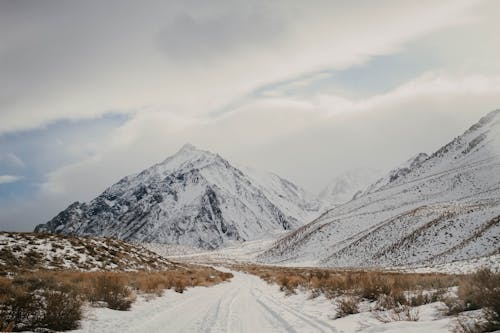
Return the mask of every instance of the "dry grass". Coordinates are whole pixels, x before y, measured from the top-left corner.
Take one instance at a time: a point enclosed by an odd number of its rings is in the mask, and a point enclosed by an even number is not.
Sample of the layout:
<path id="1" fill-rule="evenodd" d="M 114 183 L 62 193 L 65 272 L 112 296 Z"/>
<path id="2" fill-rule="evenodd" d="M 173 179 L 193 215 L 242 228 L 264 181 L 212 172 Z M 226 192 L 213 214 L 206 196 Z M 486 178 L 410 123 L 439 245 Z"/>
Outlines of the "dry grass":
<path id="1" fill-rule="evenodd" d="M 14 278 L 0 277 L 0 328 L 6 331 L 9 327 L 14 331 L 44 328 L 61 331 L 77 328 L 81 315 L 81 307 L 83 303 L 88 302 L 118 310 L 125 310 L 129 309 L 134 300 L 137 293 L 157 295 L 161 295 L 165 289 L 171 289 L 181 293 L 187 288 L 195 286 L 210 286 L 227 280 L 233 276 L 229 273 L 224 273 L 208 267 L 188 266 L 178 266 L 177 270 L 152 272 L 97 272 L 55 271 L 17 272 Z"/>
<path id="2" fill-rule="evenodd" d="M 360 300 L 359 297 L 353 296 L 348 296 L 346 297 L 340 298 L 337 302 L 337 312 L 336 316 L 337 318 L 341 318 L 349 315 L 359 313 L 359 304 Z"/>
<path id="3" fill-rule="evenodd" d="M 484 314 L 484 322 L 478 323 L 472 323 L 465 320 L 457 320 L 456 332 L 490 332 L 500 329 L 500 273 L 494 273 L 487 269 L 483 269 L 473 274 L 467 276 L 462 279 L 459 286 L 457 297 L 448 298 L 445 303 L 449 306 L 449 314 L 457 314 L 464 311 L 482 309 Z"/>
<path id="4" fill-rule="evenodd" d="M 451 330 L 455 333 L 480 333 L 485 332 L 480 323 L 475 321 L 468 318 L 462 318 L 458 317 Z"/>
<path id="5" fill-rule="evenodd" d="M 389 296 L 397 303 L 410 303 L 414 306 L 432 302 L 437 300 L 437 294 L 442 293 L 446 288 L 458 285 L 461 277 L 456 275 L 404 273 L 379 271 L 342 270 L 307 268 L 291 268 L 254 265 L 234 266 L 235 269 L 256 275 L 268 282 L 278 284 L 282 290 L 288 293 L 294 293 L 297 288 L 301 288 L 312 291 L 316 296 L 321 293 L 330 298 L 334 298 L 343 295 L 355 295 L 370 301 L 378 301 L 382 295 Z M 436 294 L 430 293 L 425 294 L 421 292 L 430 290 L 434 290 Z"/>
<path id="6" fill-rule="evenodd" d="M 174 264 L 159 255 L 136 244 L 131 244 L 117 239 L 107 238 L 80 237 L 54 234 L 30 233 L 0 232 L 1 239 L 0 244 L 0 272 L 12 272 L 22 269 L 30 270 L 35 269 L 68 269 L 114 271 L 119 270 L 145 270 L 152 271 L 173 269 Z M 47 251 L 50 251 L 51 255 L 47 257 Z"/>
<path id="7" fill-rule="evenodd" d="M 336 299 L 337 307 L 337 318 L 358 313 L 358 305 L 361 299 L 373 302 L 374 316 L 382 322 L 397 321 L 418 321 L 418 311 L 413 307 L 438 301 L 449 287 L 458 285 L 461 277 L 454 275 L 405 273 L 381 271 L 342 270 L 307 268 L 292 268 L 250 265 L 233 267 L 239 270 L 259 276 L 269 283 L 279 285 L 281 290 L 288 294 L 295 293 L 297 289 L 307 290 L 311 292 L 311 297 L 316 297 L 322 294 L 331 299 Z"/>
<path id="8" fill-rule="evenodd" d="M 0 308 L 0 327 L 6 327 L 15 330 L 29 330 L 37 328 L 44 328 L 58 330 L 67 330 L 77 328 L 77 324 L 81 317 L 81 311 L 82 299 L 75 288 L 66 284 L 58 283 L 56 279 L 44 280 L 31 275 L 24 277 L 17 277 L 12 280 L 4 278 L 0 280 L 1 291 Z"/>
<path id="9" fill-rule="evenodd" d="M 14 322 L 10 322 L 10 323 L 0 326 L 0 329 L 2 333 L 12 332 L 14 327 Z"/>
<path id="10" fill-rule="evenodd" d="M 288 294 L 293 294 L 299 289 L 311 291 L 311 297 L 316 297 L 322 294 L 329 298 L 338 298 L 338 315 L 344 316 L 356 312 L 357 300 L 364 299 L 374 303 L 373 310 L 376 318 L 384 322 L 404 320 L 409 321 L 418 321 L 418 313 L 414 307 L 439 301 L 444 302 L 448 307 L 447 315 L 456 315 L 466 311 L 482 309 L 484 316 L 483 320 L 480 324 L 461 321 L 457 326 L 456 332 L 488 332 L 500 329 L 500 273 L 495 273 L 488 270 L 481 270 L 473 274 L 464 275 L 404 273 L 381 271 L 342 270 L 307 268 L 296 268 L 250 265 L 239 265 L 232 268 L 259 276 L 269 283 L 279 285 L 281 290 Z M 445 296 L 449 288 L 458 286 L 457 296 Z"/>
<path id="11" fill-rule="evenodd" d="M 399 305 L 387 311 L 374 311 L 373 316 L 379 321 L 385 323 L 393 322 L 398 321 L 419 321 L 419 310 L 409 305 Z"/>

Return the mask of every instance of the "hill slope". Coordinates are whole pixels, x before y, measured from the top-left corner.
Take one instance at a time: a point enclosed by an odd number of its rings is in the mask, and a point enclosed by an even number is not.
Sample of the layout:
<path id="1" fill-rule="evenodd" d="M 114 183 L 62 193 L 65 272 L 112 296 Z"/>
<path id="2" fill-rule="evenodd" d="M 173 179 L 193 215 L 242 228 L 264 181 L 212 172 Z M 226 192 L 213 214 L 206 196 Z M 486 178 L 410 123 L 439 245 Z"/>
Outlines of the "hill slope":
<path id="1" fill-rule="evenodd" d="M 0 232 L 0 270 L 5 271 L 20 269 L 63 269 L 92 271 L 97 270 L 124 270 L 128 271 L 145 270 L 162 270 L 174 268 L 176 265 L 155 253 L 140 246 L 113 239 L 77 237 L 69 236 L 28 233 Z"/>
<path id="2" fill-rule="evenodd" d="M 272 174 L 266 174 L 265 178 L 252 176 L 244 173 L 218 155 L 186 145 L 176 154 L 138 174 L 126 177 L 106 190 L 100 195 L 88 203 L 75 202 L 47 223 L 36 227 L 35 232 L 43 232 L 82 235 L 114 237 L 130 241 L 180 244 L 210 249 L 218 248 L 230 241 L 243 241 L 262 237 L 276 230 L 289 230 L 300 226 L 318 213 L 320 203 L 292 183 Z"/>
<path id="3" fill-rule="evenodd" d="M 282 238 L 258 258 L 265 262 L 315 264 L 326 266 L 380 266 L 425 263 L 438 263 L 471 258 L 498 253 L 500 241 L 500 110 L 496 110 L 484 117 L 475 125 L 430 156 L 420 154 L 401 167 L 392 171 L 354 200 L 330 210 L 317 219 Z"/>

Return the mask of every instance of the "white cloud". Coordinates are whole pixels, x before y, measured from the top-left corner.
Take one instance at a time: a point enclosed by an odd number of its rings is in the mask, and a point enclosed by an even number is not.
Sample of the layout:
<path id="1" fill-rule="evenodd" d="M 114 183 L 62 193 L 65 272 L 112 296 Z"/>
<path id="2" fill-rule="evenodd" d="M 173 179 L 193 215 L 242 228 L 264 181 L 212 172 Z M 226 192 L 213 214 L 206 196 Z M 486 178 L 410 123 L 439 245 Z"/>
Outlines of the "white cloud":
<path id="1" fill-rule="evenodd" d="M 373 56 L 393 52 L 409 41 L 441 28 L 467 21 L 479 1 L 428 1 L 410 2 L 386 1 L 376 4 L 339 4 L 335 2 L 271 2 L 259 1 L 245 5 L 222 1 L 207 5 L 171 2 L 154 6 L 128 4 L 121 6 L 117 16 L 116 6 L 89 1 L 77 5 L 35 6 L 28 10 L 5 10 L 1 19 L 5 26 L 0 37 L 6 41 L 1 50 L 4 59 L 0 65 L 3 74 L 0 80 L 1 96 L 0 133 L 36 127 L 61 118 L 88 118 L 112 111 L 127 112 L 149 106 L 180 114 L 205 114 L 217 109 L 265 84 L 327 69 L 344 68 L 364 62 Z M 11 37 L 15 30 L 20 39 Z"/>
<path id="2" fill-rule="evenodd" d="M 0 184 L 4 184 L 16 182 L 22 179 L 24 177 L 19 176 L 11 175 L 6 174 L 8 175 L 0 175 Z"/>
<path id="3" fill-rule="evenodd" d="M 160 161 L 175 151 L 186 142 L 191 142 L 203 148 L 209 149 L 237 162 L 277 172 L 314 191 L 320 190 L 326 178 L 332 177 L 338 172 L 354 167 L 391 168 L 419 151 L 431 152 L 447 142 L 474 123 L 487 112 L 500 107 L 500 77 L 477 76 L 457 78 L 428 73 L 396 88 L 388 93 L 357 100 L 321 95 L 309 100 L 266 98 L 253 101 L 217 118 L 184 118 L 157 112 L 139 115 L 114 133 L 109 143 L 103 146 L 98 154 L 77 163 L 63 167 L 51 174 L 43 188 L 47 193 L 58 194 L 71 193 L 75 199 L 88 200 L 113 182 L 130 173 L 138 171 Z M 88 174 L 94 175 L 89 181 Z"/>
<path id="4" fill-rule="evenodd" d="M 109 134 L 109 140 L 81 142 L 82 147 L 91 143 L 91 155 L 49 173 L 31 203 L 21 200 L 16 205 L 2 204 L 0 220 L 24 221 L 24 225 L 45 222 L 31 210 L 24 212 L 22 207 L 32 207 L 48 218 L 74 200 L 88 200 L 123 176 L 140 170 L 171 155 L 186 142 L 217 152 L 233 161 L 278 173 L 314 191 L 318 191 L 335 174 L 355 166 L 389 169 L 419 151 L 431 152 L 460 133 L 486 113 L 500 106 L 500 50 L 495 38 L 499 22 L 495 14 L 499 6 L 496 1 L 382 1 L 377 4 L 321 1 L 258 1 L 243 4 L 223 1 L 198 3 L 169 1 L 152 7 L 142 3 L 115 3 L 111 0 L 95 11 L 95 2 L 31 5 L 30 10 L 0 10 L 0 129 L 2 133 L 37 127 L 62 118 L 76 119 L 97 117 L 109 111 L 130 113 L 130 120 Z M 288 92 L 325 79 L 325 71 L 346 69 L 365 63 L 375 56 L 398 52 L 410 44 L 415 61 L 422 52 L 435 60 L 434 69 L 384 93 L 357 98 L 310 90 L 299 97 Z M 262 97 L 252 93 L 280 82 L 288 82 L 274 90 L 268 89 Z"/>

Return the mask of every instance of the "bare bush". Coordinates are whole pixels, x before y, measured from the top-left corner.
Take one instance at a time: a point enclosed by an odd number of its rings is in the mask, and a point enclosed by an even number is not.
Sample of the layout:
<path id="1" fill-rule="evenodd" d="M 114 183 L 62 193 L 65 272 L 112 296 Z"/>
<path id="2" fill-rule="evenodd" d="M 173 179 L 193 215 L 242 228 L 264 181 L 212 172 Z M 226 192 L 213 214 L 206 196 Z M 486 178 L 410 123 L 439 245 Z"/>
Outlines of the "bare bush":
<path id="1" fill-rule="evenodd" d="M 63 290 L 52 290 L 44 291 L 42 294 L 45 301 L 45 313 L 38 326 L 60 331 L 70 330 L 78 328 L 78 323 L 82 316 L 81 305 L 82 307 L 82 302 L 76 293 L 68 288 L 64 288 Z"/>
<path id="2" fill-rule="evenodd" d="M 48 329 L 60 331 L 77 328 L 81 315 L 82 304 L 87 301 L 96 304 L 106 304 L 110 309 L 125 310 L 130 307 L 135 298 L 134 291 L 160 295 L 164 289 L 174 289 L 178 292 L 182 292 L 187 288 L 193 286 L 210 286 L 226 280 L 233 276 L 229 273 L 223 273 L 209 267 L 178 265 L 175 270 L 152 272 L 84 272 L 57 270 L 58 271 L 39 270 L 35 272 L 17 271 L 13 279 L 0 277 L 0 329 L 7 330 L 12 322 L 12 329 L 16 331 L 23 330 Z"/>
<path id="3" fill-rule="evenodd" d="M 62 331 L 77 328 L 82 314 L 81 307 L 82 303 L 75 290 L 70 286 L 62 284 L 55 284 L 50 280 L 45 284 L 43 279 L 37 279 L 30 276 L 26 279 L 20 278 L 14 280 L 10 286 L 6 281 L 2 281 L 2 298 L 0 304 L 0 321 L 6 323 L 11 323 L 10 325 L 12 330 L 30 330 L 38 328 L 43 328 Z"/>
<path id="4" fill-rule="evenodd" d="M 12 332 L 14 328 L 14 322 L 11 322 L 4 325 L 5 324 L 0 324 L 0 329 L 2 333 Z"/>
<path id="5" fill-rule="evenodd" d="M 459 286 L 458 297 L 463 306 L 464 311 L 479 309 L 483 309 L 484 315 L 486 322 L 481 328 L 486 332 L 500 329 L 500 273 L 495 273 L 487 269 L 483 269 L 463 279 Z"/>
<path id="6" fill-rule="evenodd" d="M 174 280 L 174 291 L 179 293 L 183 293 L 186 289 L 187 284 L 184 279 L 177 278 L 179 279 Z"/>
<path id="7" fill-rule="evenodd" d="M 459 298 L 455 296 L 450 296 L 442 299 L 442 302 L 446 305 L 446 309 L 447 310 L 443 311 L 445 315 L 452 316 L 457 315 L 462 312 L 466 311 L 466 305 L 464 301 Z"/>
<path id="8" fill-rule="evenodd" d="M 372 271 L 346 270 L 276 267 L 253 265 L 240 265 L 233 268 L 258 276 L 271 284 L 275 283 L 279 285 L 281 290 L 288 294 L 294 293 L 298 287 L 314 291 L 314 297 L 321 293 L 330 299 L 347 294 L 352 294 L 371 301 L 377 301 L 381 295 L 391 296 L 397 303 L 404 304 L 412 302 L 424 304 L 439 299 L 438 294 L 449 287 L 458 285 L 461 276 L 441 274 L 426 274 Z M 405 291 L 414 291 L 414 300 L 408 300 L 405 295 Z M 433 295 L 416 292 L 423 290 L 438 290 Z"/>
<path id="9" fill-rule="evenodd" d="M 348 297 L 343 297 L 337 300 L 337 311 L 336 316 L 337 318 L 341 318 L 350 315 L 359 313 L 359 304 L 360 300 L 358 297 L 352 296 L 346 296 Z"/>
<path id="10" fill-rule="evenodd" d="M 292 276 L 282 275 L 279 280 L 280 286 L 280 290 L 285 292 L 288 295 L 297 293 L 295 292 L 296 288 L 301 284 L 301 280 L 300 277 L 294 276 Z"/>
<path id="11" fill-rule="evenodd" d="M 398 321 L 419 321 L 419 310 L 408 305 L 401 305 L 390 310 L 384 311 L 377 311 L 373 312 L 373 316 L 379 321 L 385 323 L 393 322 Z"/>
<path id="12" fill-rule="evenodd" d="M 129 310 L 134 299 L 134 295 L 128 285 L 128 281 L 124 277 L 114 273 L 101 273 L 92 279 L 92 287 L 90 296 L 90 300 L 94 302 L 100 302 L 98 301 L 106 302 L 110 309 L 119 310 Z"/>
<path id="13" fill-rule="evenodd" d="M 481 333 L 486 332 L 485 327 L 485 323 L 473 318 L 463 317 L 457 317 L 456 321 L 452 327 L 452 332 L 457 333 Z"/>

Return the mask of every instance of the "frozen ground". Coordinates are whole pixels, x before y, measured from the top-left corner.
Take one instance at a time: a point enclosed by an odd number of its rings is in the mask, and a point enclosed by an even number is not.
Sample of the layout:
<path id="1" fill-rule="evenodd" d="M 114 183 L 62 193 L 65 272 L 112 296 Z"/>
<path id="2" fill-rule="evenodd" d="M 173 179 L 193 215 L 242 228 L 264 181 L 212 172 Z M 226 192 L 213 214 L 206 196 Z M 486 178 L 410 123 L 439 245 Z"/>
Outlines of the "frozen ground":
<path id="1" fill-rule="evenodd" d="M 322 296 L 312 299 L 305 292 L 290 296 L 285 296 L 276 285 L 269 285 L 259 278 L 255 276 L 233 271 L 234 277 L 231 281 L 210 288 L 200 287 L 191 289 L 182 294 L 167 291 L 163 296 L 149 301 L 142 299 L 134 304 L 131 311 L 120 312 L 103 308 L 89 309 L 81 328 L 75 332 L 97 332 L 101 333 L 112 332 L 229 332 L 233 333 L 244 332 L 258 333 L 275 332 L 298 332 L 302 333 L 315 332 L 360 332 L 364 333 L 373 332 L 449 332 L 452 323 L 450 318 L 444 318 L 439 315 L 438 303 L 420 307 L 420 320 L 416 322 L 394 322 L 385 324 L 378 321 L 368 312 L 353 315 L 340 319 L 335 319 L 335 304 Z"/>
<path id="2" fill-rule="evenodd" d="M 240 243 L 236 243 L 223 248 L 212 251 L 202 250 L 178 245 L 160 244 L 143 244 L 141 245 L 156 253 L 173 261 L 182 262 L 215 265 L 221 265 L 247 263 L 263 264 L 257 261 L 257 256 L 271 246 L 283 233 L 274 233 L 273 237 Z M 494 271 L 500 271 L 500 254 L 496 254 L 490 256 L 456 261 L 443 264 L 435 264 L 406 266 L 388 267 L 382 269 L 421 273 L 431 273 L 466 274 L 474 272 L 482 268 L 488 268 Z M 281 263 L 280 266 L 299 267 L 317 267 L 312 259 L 310 262 L 304 261 L 297 263 Z"/>
<path id="3" fill-rule="evenodd" d="M 235 242 L 231 243 L 225 247 L 211 251 L 172 244 L 165 244 L 145 243 L 141 245 L 154 252 L 164 257 L 175 261 L 182 262 L 206 264 L 225 265 L 233 263 L 247 263 L 256 262 L 257 255 L 261 253 L 271 246 L 285 232 L 274 231 L 270 236 L 252 241 L 240 242 Z"/>

